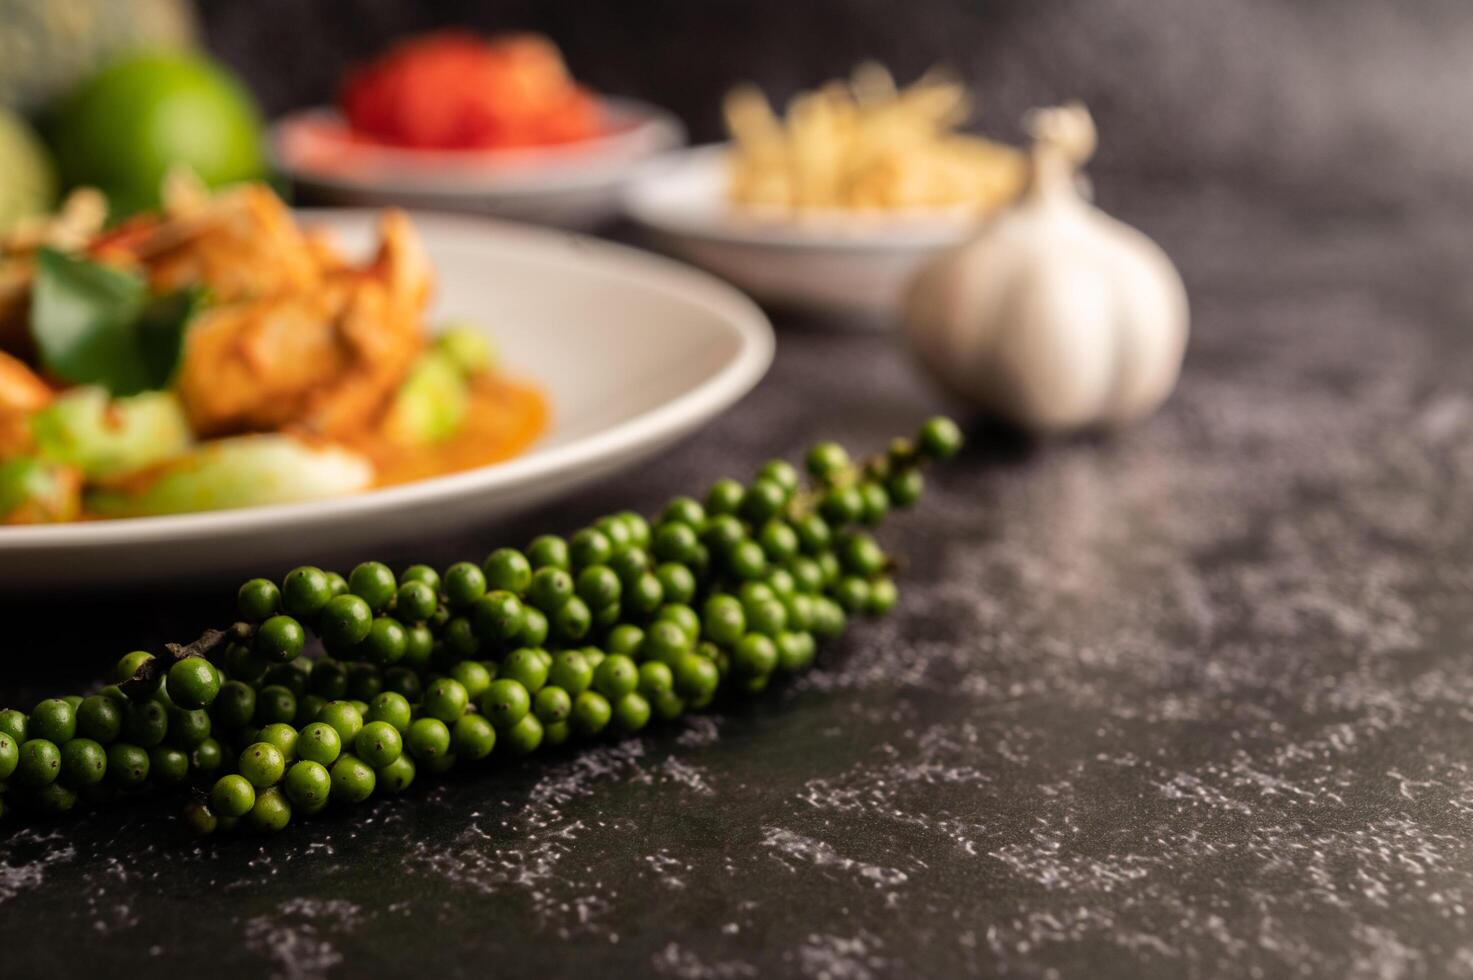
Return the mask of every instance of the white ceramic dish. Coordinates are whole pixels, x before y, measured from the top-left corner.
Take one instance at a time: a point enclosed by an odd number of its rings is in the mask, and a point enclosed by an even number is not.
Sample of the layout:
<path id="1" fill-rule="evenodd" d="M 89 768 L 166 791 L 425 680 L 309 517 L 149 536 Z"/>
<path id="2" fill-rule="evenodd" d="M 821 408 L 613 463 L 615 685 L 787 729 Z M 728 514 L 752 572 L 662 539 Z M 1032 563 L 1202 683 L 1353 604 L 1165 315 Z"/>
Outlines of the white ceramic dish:
<path id="1" fill-rule="evenodd" d="M 290 114 L 273 125 L 271 133 L 273 160 L 278 169 L 319 200 L 348 205 L 380 206 L 385 204 L 483 214 L 573 228 L 589 228 L 617 214 L 622 190 L 649 160 L 684 143 L 684 129 L 672 115 L 647 104 L 631 100 L 605 99 L 604 104 L 612 129 L 609 135 L 576 143 L 514 150 L 478 151 L 410 150 L 351 143 L 341 138 L 341 121 L 334 109 L 316 108 Z"/>
<path id="2" fill-rule="evenodd" d="M 673 153 L 647 168 L 625 194 L 625 208 L 632 218 L 653 233 L 663 247 L 714 272 L 764 301 L 832 313 L 858 314 L 855 325 L 880 326 L 892 320 L 906 286 L 921 264 L 940 250 L 963 243 L 975 227 L 974 219 L 957 213 L 932 211 L 870 216 L 839 212 L 808 215 L 801 220 L 736 208 L 726 201 L 726 146 L 707 146 Z"/>
<path id="3" fill-rule="evenodd" d="M 545 387 L 554 414 L 549 432 L 525 455 L 494 466 L 332 500 L 219 512 L 52 526 L 0 527 L 0 586 L 67 587 L 272 570 L 334 552 L 371 556 L 375 545 L 440 533 L 541 503 L 644 459 L 679 439 L 735 402 L 761 378 L 772 359 L 774 340 L 768 321 L 750 300 L 705 274 L 643 252 L 570 234 L 447 216 L 415 215 L 437 273 L 436 316 L 465 317 L 486 326 L 507 367 Z M 366 246 L 373 234 L 374 212 L 305 212 L 307 223 L 329 227 L 349 247 Z"/>

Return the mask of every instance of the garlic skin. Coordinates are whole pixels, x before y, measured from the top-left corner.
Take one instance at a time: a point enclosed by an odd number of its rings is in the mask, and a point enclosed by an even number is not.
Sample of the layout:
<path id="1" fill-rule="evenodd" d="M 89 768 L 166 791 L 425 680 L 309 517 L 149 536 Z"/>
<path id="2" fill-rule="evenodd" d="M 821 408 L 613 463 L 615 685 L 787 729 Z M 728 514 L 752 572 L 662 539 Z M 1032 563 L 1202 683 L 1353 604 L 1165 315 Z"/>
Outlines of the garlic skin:
<path id="1" fill-rule="evenodd" d="M 1017 203 L 988 222 L 973 241 L 937 258 L 914 279 L 906 302 L 905 335 L 923 365 L 951 392 L 980 408 L 1038 433 L 1122 425 L 1152 412 L 1170 395 L 1179 375 L 1188 333 L 1188 303 L 1182 279 L 1163 251 L 1144 234 L 1102 212 L 1080 196 L 1075 171 L 1094 149 L 1095 133 L 1088 111 L 1078 103 L 1031 113 L 1028 123 L 1033 138 L 1030 185 Z"/>

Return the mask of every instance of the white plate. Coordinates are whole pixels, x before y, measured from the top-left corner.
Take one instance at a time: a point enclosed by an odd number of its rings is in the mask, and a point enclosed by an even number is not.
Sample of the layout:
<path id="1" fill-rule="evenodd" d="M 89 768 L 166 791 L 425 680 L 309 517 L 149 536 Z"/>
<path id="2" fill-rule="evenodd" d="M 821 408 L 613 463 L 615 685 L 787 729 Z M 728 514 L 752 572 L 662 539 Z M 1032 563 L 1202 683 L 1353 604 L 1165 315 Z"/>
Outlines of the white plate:
<path id="1" fill-rule="evenodd" d="M 488 467 L 332 500 L 208 513 L 49 526 L 0 527 L 0 586 L 76 586 L 275 569 L 336 551 L 371 556 L 374 545 L 432 535 L 541 503 L 651 456 L 724 410 L 752 388 L 769 366 L 775 345 L 770 325 L 751 300 L 700 272 L 633 249 L 568 234 L 445 216 L 414 216 L 437 271 L 435 317 L 465 317 L 485 326 L 509 369 L 543 386 L 552 404 L 549 432 L 524 456 Z M 366 247 L 372 238 L 375 212 L 305 212 L 307 223 L 329 227 L 351 248 Z"/>
<path id="2" fill-rule="evenodd" d="M 273 161 L 279 170 L 319 198 L 341 204 L 376 206 L 388 204 L 478 213 L 574 228 L 589 228 L 617 213 L 622 190 L 646 162 L 684 142 L 684 128 L 672 115 L 647 104 L 626 99 L 604 99 L 603 104 L 612 129 L 608 136 L 546 147 L 485 151 L 418 150 L 345 143 L 323 134 L 341 126 L 341 117 L 333 109 L 317 108 L 290 114 L 273 125 L 271 135 Z"/>
<path id="3" fill-rule="evenodd" d="M 953 211 L 919 211 L 900 214 L 868 215 L 835 211 L 806 215 L 801 219 L 734 206 L 726 200 L 728 149 L 724 146 L 707 146 L 670 154 L 641 173 L 624 198 L 628 215 L 655 234 L 662 246 L 705 267 L 765 301 L 833 313 L 865 315 L 856 325 L 882 325 L 896 312 L 906 285 L 921 265 L 939 251 L 963 243 L 977 227 L 974 217 Z"/>

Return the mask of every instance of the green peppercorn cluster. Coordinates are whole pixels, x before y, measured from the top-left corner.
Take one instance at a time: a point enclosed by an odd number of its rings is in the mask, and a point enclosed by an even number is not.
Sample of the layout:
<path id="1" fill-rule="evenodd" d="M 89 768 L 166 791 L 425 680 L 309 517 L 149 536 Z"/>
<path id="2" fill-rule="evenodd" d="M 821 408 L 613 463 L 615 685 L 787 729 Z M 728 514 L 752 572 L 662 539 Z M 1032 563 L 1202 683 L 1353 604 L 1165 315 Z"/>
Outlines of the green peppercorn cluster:
<path id="1" fill-rule="evenodd" d="M 52 813 L 158 786 L 193 788 L 183 819 L 198 834 L 237 827 L 276 832 L 293 819 L 407 789 L 418 776 L 614 733 L 627 734 L 708 706 L 726 690 L 751 695 L 813 663 L 819 641 L 839 635 L 852 615 L 883 615 L 897 602 L 891 562 L 867 529 L 921 496 L 921 464 L 955 454 L 962 435 L 948 419 L 932 419 L 914 440 L 897 440 L 885 453 L 858 465 L 835 443 L 820 443 L 807 454 L 808 486 L 786 461 L 769 461 L 749 484 L 719 479 L 703 500 L 676 497 L 652 523 L 631 511 L 606 517 L 566 538 L 550 535 L 439 571 L 421 564 L 396 573 L 378 561 L 359 564 L 347 577 L 305 565 L 278 582 L 253 578 L 237 593 L 241 623 L 159 656 L 139 650 L 120 659 L 112 684 L 89 696 L 46 699 L 30 711 L 0 710 L 0 805 Z M 316 639 L 322 655 L 303 656 Z"/>

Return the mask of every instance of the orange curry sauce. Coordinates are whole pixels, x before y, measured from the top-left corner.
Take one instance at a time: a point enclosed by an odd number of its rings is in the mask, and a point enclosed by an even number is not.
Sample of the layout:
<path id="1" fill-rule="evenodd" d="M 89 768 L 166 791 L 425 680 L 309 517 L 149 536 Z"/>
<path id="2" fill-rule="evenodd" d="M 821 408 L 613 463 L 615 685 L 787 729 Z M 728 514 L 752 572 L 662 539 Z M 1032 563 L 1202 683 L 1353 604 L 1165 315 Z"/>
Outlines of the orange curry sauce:
<path id="1" fill-rule="evenodd" d="M 444 441 L 423 446 L 407 447 L 392 444 L 376 432 L 345 441 L 348 446 L 371 459 L 376 469 L 376 486 L 399 484 L 474 468 L 505 460 L 521 454 L 546 430 L 551 414 L 544 394 L 531 384 L 499 376 L 492 376 L 474 383 L 465 421 L 454 435 Z"/>

